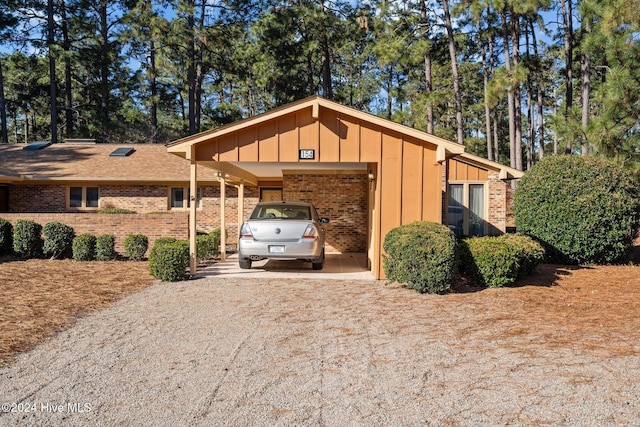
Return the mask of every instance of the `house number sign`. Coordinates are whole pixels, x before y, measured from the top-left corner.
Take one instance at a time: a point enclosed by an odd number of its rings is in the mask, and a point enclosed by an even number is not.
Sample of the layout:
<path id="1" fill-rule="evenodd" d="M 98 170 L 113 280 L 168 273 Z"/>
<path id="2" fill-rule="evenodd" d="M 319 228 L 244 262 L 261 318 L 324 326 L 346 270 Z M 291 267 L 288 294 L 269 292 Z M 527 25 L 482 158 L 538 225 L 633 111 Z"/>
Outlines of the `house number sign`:
<path id="1" fill-rule="evenodd" d="M 299 152 L 299 159 L 302 160 L 311 160 L 315 159 L 315 150 L 313 149 L 300 149 Z"/>

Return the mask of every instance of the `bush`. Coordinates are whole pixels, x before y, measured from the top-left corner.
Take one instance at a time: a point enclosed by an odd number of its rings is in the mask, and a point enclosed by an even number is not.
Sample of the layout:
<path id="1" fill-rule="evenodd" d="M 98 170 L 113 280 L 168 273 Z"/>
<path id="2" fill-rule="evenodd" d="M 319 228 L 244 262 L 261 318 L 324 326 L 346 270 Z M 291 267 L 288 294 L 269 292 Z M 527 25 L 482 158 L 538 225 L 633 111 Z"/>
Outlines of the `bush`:
<path id="1" fill-rule="evenodd" d="M 475 237 L 467 239 L 461 241 L 459 246 L 460 250 L 461 270 L 476 286 L 496 288 L 513 284 L 517 279 L 531 274 L 544 257 L 544 250 L 542 246 L 529 237 L 522 235 L 503 235 L 498 237 Z"/>
<path id="2" fill-rule="evenodd" d="M 17 220 L 13 232 L 13 248 L 14 252 L 18 257 L 25 258 L 36 258 L 42 256 L 43 242 L 41 235 L 43 226 L 31 220 Z"/>
<path id="3" fill-rule="evenodd" d="M 147 236 L 140 234 L 131 234 L 126 237 L 124 242 L 125 254 L 129 259 L 135 261 L 139 261 L 143 259 L 146 252 L 148 248 L 148 240 Z"/>
<path id="4" fill-rule="evenodd" d="M 75 234 L 73 228 L 65 224 L 58 222 L 50 222 L 45 225 L 42 231 L 44 238 L 44 255 L 53 259 L 63 256 L 71 247 Z"/>
<path id="5" fill-rule="evenodd" d="M 90 261 L 95 259 L 96 251 L 96 238 L 94 235 L 87 233 L 76 236 L 73 240 L 72 246 L 73 258 L 76 261 Z"/>
<path id="6" fill-rule="evenodd" d="M 405 283 L 411 288 L 423 293 L 442 293 L 450 289 L 457 276 L 456 238 L 452 231 L 447 227 L 441 224 L 430 222 L 415 222 L 392 229 L 385 237 L 383 247 L 386 253 L 383 262 L 384 271 L 389 280 Z"/>
<path id="7" fill-rule="evenodd" d="M 211 258 L 219 254 L 219 237 L 217 240 L 215 236 L 209 234 L 199 235 L 196 237 L 197 249 L 197 260 L 199 261 Z"/>
<path id="8" fill-rule="evenodd" d="M 165 281 L 173 282 L 184 279 L 186 269 L 189 265 L 189 247 L 188 242 L 175 240 L 171 243 L 167 238 L 163 238 L 164 240 L 155 243 L 149 254 L 149 262 L 150 272 L 153 277 Z"/>
<path id="9" fill-rule="evenodd" d="M 530 235 L 543 244 L 551 262 L 568 263 L 605 264 L 619 260 L 625 256 L 631 248 L 639 226 L 640 202 L 638 198 L 640 187 L 636 181 L 622 169 L 602 159 L 582 156 L 547 156 L 527 172 L 518 185 L 514 198 L 514 210 L 516 226 L 519 232 Z"/>
<path id="10" fill-rule="evenodd" d="M 107 261 L 114 260 L 117 256 L 115 249 L 115 236 L 108 234 L 104 234 L 96 237 L 96 260 L 101 261 Z"/>
<path id="11" fill-rule="evenodd" d="M 100 211 L 99 212 L 99 213 L 104 214 L 134 214 L 137 212 L 132 210 L 120 208 L 107 208 Z"/>
<path id="12" fill-rule="evenodd" d="M 12 252 L 13 240 L 13 225 L 8 221 L 4 219 L 0 218 L 0 256 L 9 254 Z"/>

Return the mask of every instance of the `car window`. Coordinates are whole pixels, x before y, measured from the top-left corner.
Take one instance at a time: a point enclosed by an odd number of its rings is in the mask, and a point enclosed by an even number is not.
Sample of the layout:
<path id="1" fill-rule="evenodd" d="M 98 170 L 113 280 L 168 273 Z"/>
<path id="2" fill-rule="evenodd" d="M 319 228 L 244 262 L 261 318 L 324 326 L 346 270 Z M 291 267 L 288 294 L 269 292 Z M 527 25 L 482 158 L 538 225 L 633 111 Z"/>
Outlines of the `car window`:
<path id="1" fill-rule="evenodd" d="M 252 213 L 250 219 L 286 219 L 309 220 L 311 219 L 310 207 L 306 206 L 271 205 L 270 205 L 265 205 L 261 206 L 257 206 Z"/>

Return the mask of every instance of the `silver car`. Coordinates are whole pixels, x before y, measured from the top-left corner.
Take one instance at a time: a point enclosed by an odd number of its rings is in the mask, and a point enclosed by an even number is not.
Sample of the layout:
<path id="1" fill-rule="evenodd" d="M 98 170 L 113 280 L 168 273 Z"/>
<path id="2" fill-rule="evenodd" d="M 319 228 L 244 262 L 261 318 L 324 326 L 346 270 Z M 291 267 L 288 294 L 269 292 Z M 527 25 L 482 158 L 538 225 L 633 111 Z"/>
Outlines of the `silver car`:
<path id="1" fill-rule="evenodd" d="M 319 217 L 313 204 L 301 202 L 263 202 L 257 204 L 247 221 L 243 223 L 240 233 L 238 248 L 239 267 L 243 269 L 251 269 L 252 262 L 265 259 L 290 259 L 311 262 L 313 270 L 322 270 L 325 256 L 324 250 L 325 238 L 324 224 L 328 223 L 329 219 Z"/>

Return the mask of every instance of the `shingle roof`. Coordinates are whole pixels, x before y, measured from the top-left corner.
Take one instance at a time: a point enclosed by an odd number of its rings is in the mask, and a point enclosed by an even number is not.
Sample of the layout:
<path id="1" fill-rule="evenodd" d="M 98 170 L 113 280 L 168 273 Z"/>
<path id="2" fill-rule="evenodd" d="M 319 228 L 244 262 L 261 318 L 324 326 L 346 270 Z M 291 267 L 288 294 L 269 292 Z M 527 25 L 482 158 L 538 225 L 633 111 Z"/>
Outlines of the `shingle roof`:
<path id="1" fill-rule="evenodd" d="M 79 144 L 59 143 L 35 151 L 23 150 L 25 144 L 0 144 L 0 179 L 7 181 L 23 179 L 35 181 L 58 180 L 114 181 L 189 181 L 189 161 L 168 153 L 165 145 L 137 144 Z M 213 170 L 200 166 L 198 170 L 198 181 L 216 181 L 216 174 Z M 130 155 L 125 157 L 111 157 L 110 153 L 121 147 L 129 147 L 136 150 Z"/>

